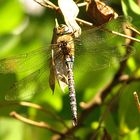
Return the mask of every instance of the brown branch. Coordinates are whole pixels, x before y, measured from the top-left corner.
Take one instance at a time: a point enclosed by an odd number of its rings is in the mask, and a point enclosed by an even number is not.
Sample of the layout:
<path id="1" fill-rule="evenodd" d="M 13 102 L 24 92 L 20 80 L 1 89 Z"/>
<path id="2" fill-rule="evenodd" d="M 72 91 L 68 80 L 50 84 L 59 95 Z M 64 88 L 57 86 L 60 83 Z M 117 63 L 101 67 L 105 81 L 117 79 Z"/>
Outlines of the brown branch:
<path id="1" fill-rule="evenodd" d="M 39 122 L 31 120 L 20 115 L 14 111 L 10 113 L 10 117 L 11 116 L 16 119 L 28 124 L 42 128 L 44 128 L 50 130 L 52 132 L 60 135 L 63 136 L 63 133 L 60 132 L 54 129 L 48 124 L 44 122 Z"/>
<path id="2" fill-rule="evenodd" d="M 131 30 L 139 35 L 140 35 L 140 31 L 139 31 L 135 28 L 129 25 L 127 25 L 126 28 Z"/>
<path id="3" fill-rule="evenodd" d="M 33 0 L 42 6 L 45 7 L 56 10 L 57 12 L 61 12 L 60 8 L 51 2 L 52 1 L 46 0 Z M 76 17 L 76 21 L 77 21 L 84 24 L 89 26 L 93 26 L 93 24 L 87 21 L 77 18 Z M 82 4 L 78 5 L 81 6 L 81 5 Z"/>
<path id="4" fill-rule="evenodd" d="M 101 105 L 109 94 L 112 89 L 117 85 L 121 83 L 125 83 L 127 85 L 129 83 L 136 81 L 140 81 L 140 77 L 133 77 L 132 79 L 132 77 L 124 79 L 118 80 L 121 78 L 117 78 L 117 74 L 121 73 L 120 70 L 121 72 L 121 67 L 118 72 L 116 74 L 113 80 L 108 83 L 103 89 L 99 91 L 95 97 L 96 98 L 93 98 L 90 102 L 85 105 L 87 105 L 84 109 L 79 116 L 78 123 L 77 127 L 73 127 L 67 131 L 66 130 L 65 135 L 69 135 L 73 133 L 83 125 L 84 121 L 93 110 L 97 107 Z M 63 140 L 63 138 L 61 137 L 58 139 L 56 140 Z M 101 128 L 101 124 L 100 122 L 100 126 Z M 98 127 L 97 129 L 99 129 Z"/>
<path id="5" fill-rule="evenodd" d="M 63 119 L 54 113 L 48 110 L 37 104 L 28 102 L 19 102 L 19 105 L 31 107 L 39 110 L 43 112 L 48 114 L 48 113 L 57 120 L 61 122 L 68 130 L 69 128 L 63 120 Z"/>
<path id="6" fill-rule="evenodd" d="M 121 37 L 129 39 L 134 41 L 140 43 L 140 40 L 136 38 L 123 34 L 115 31 L 107 30 L 106 28 L 106 31 L 118 36 L 122 36 Z"/>
<path id="7" fill-rule="evenodd" d="M 42 6 L 45 7 L 56 10 L 57 12 L 59 9 L 60 8 L 51 2 L 52 1 L 47 0 L 33 0 Z"/>
<path id="8" fill-rule="evenodd" d="M 133 93 L 136 104 L 139 112 L 140 114 L 140 103 L 139 98 L 137 92 L 135 92 Z"/>
<path id="9" fill-rule="evenodd" d="M 120 77 L 124 74 L 122 74 L 126 66 L 127 59 L 124 59 L 126 60 L 120 62 L 120 67 L 116 73 L 113 79 L 103 88 L 96 94 L 95 98 L 91 99 L 92 100 L 87 103 L 87 108 L 84 110 L 83 111 L 80 116 L 79 119 L 79 121 L 80 125 L 83 121 L 85 117 L 86 118 L 91 111 L 96 107 L 100 105 L 102 104 L 100 103 L 103 103 L 105 99 L 109 94 L 112 89 L 117 85 L 123 82 L 126 83 L 126 82 L 129 83 L 133 81 L 134 80 L 136 80 L 136 78 L 132 77 L 127 79 L 127 82 L 126 80 L 122 81 L 121 82 Z M 126 49 L 126 55 L 129 54 L 129 50 L 131 50 L 131 46 L 133 45 L 134 41 L 132 40 L 130 40 L 129 44 L 126 44 L 127 48 L 126 47 L 127 51 Z M 132 36 L 135 36 L 135 33 L 132 33 Z M 138 79 L 139 81 L 139 78 Z"/>
<path id="10" fill-rule="evenodd" d="M 77 3 L 77 6 L 80 7 L 87 6 L 88 4 L 88 2 L 83 2 L 81 3 Z"/>
<path id="11" fill-rule="evenodd" d="M 65 128 L 69 129 L 69 128 L 61 117 L 57 115 L 51 111 L 46 109 L 39 105 L 34 103 L 22 101 L 23 102 L 2 102 L 0 103 L 0 107 L 6 107 L 8 104 L 8 106 L 15 105 L 23 106 L 30 107 L 34 108 L 43 112 L 50 115 L 51 116 L 57 120 L 62 123 Z"/>

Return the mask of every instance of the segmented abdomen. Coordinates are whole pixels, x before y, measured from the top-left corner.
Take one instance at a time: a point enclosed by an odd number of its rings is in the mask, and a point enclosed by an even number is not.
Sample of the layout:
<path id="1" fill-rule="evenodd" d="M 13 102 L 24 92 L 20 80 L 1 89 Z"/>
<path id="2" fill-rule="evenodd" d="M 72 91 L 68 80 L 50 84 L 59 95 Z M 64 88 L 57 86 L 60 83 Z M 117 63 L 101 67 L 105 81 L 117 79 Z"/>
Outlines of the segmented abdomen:
<path id="1" fill-rule="evenodd" d="M 76 124 L 77 126 L 77 105 L 76 100 L 75 89 L 74 78 L 72 68 L 68 68 L 68 82 L 69 92 L 70 102 L 72 114 L 73 122 L 74 127 Z"/>

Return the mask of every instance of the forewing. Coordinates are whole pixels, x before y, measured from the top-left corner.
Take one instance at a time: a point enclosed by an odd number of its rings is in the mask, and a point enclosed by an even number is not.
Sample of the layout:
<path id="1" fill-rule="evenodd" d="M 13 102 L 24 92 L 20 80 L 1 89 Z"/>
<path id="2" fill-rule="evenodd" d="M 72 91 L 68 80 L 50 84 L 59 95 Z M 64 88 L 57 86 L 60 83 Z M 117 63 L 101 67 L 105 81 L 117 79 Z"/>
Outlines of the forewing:
<path id="1" fill-rule="evenodd" d="M 16 82 L 11 84 L 10 88 L 8 88 L 6 94 L 7 92 L 6 99 L 8 100 L 12 100 L 23 99 L 27 97 L 32 96 L 38 90 L 37 88 L 41 89 L 38 91 L 40 91 L 45 87 L 47 87 L 48 78 L 49 72 L 49 58 L 51 54 L 50 51 L 50 49 L 46 47 L 47 48 L 41 48 L 31 52 L 8 58 L 7 58 L 0 60 L 0 73 L 7 74 L 9 73 L 18 74 L 22 77 L 18 78 Z M 46 86 L 43 86 L 43 84 L 46 85 Z"/>
<path id="2" fill-rule="evenodd" d="M 33 96 L 33 95 L 37 93 L 38 94 L 44 91 L 48 88 L 48 84 L 49 70 L 45 68 L 47 67 L 42 67 L 21 80 L 14 83 L 13 83 L 7 91 L 5 98 L 7 100 L 21 100 L 28 99 Z"/>
<path id="3" fill-rule="evenodd" d="M 125 59 L 129 57 L 129 55 L 133 54 L 134 51 L 133 50 L 128 48 L 128 53 L 126 56 L 126 51 L 127 47 L 124 44 L 124 38 L 121 37 L 113 34 L 107 31 L 107 30 L 114 31 L 121 33 L 123 33 L 123 25 L 126 21 L 123 17 L 119 17 L 117 20 L 113 20 L 107 24 L 103 25 L 105 26 L 100 26 L 100 28 L 93 28 L 82 32 L 82 34 L 80 39 L 80 43 L 79 47 L 78 44 L 75 49 L 75 65 L 84 65 L 89 68 L 90 71 L 94 70 L 101 69 L 111 66 L 114 62 L 118 62 Z"/>
<path id="4" fill-rule="evenodd" d="M 7 58 L 0 60 L 0 73 L 25 73 L 25 75 L 29 73 L 31 73 L 36 70 L 43 66 L 46 62 L 50 56 L 50 51 L 46 46 L 45 48 L 41 48 L 34 51 L 32 51 L 28 53 L 22 54 L 8 58 Z"/>

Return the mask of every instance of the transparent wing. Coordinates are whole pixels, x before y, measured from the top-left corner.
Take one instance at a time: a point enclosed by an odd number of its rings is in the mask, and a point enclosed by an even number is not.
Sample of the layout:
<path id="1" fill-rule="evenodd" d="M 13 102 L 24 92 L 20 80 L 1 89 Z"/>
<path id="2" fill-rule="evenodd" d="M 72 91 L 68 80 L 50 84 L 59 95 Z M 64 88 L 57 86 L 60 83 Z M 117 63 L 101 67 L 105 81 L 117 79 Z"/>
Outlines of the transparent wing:
<path id="1" fill-rule="evenodd" d="M 97 70 L 98 69 L 102 69 L 111 65 L 113 61 L 115 62 L 120 61 L 126 59 L 129 55 L 133 53 L 133 51 L 129 50 L 129 54 L 125 55 L 125 51 L 126 49 L 124 45 L 123 47 L 123 41 L 122 37 L 118 36 L 116 36 L 108 32 L 105 32 L 104 29 L 114 30 L 120 32 L 124 31 L 123 30 L 122 25 L 126 20 L 123 19 L 125 18 L 119 18 L 116 20 L 114 20 L 105 25 L 100 27 L 101 28 L 93 28 L 89 30 L 85 31 L 82 32 L 81 41 L 80 40 L 80 45 L 75 46 L 75 67 L 79 68 L 83 67 L 84 68 L 89 68 L 89 71 Z M 48 59 L 50 58 L 51 54 L 49 49 L 47 48 L 42 48 L 32 52 L 14 57 L 6 59 L 0 60 L 0 73 L 24 73 L 26 77 L 21 80 L 14 83 L 7 92 L 6 99 L 11 100 L 19 99 L 28 97 L 34 94 L 34 93 L 42 91 L 43 88 L 47 88 L 48 83 L 49 69 Z"/>
<path id="2" fill-rule="evenodd" d="M 36 70 L 40 68 L 38 67 L 42 67 L 43 64 L 44 66 L 44 62 L 45 64 L 47 59 L 48 61 L 48 57 L 49 58 L 51 54 L 50 53 L 50 48 L 49 50 L 46 46 L 46 48 L 41 48 L 31 52 L 23 54 L 18 55 L 13 57 L 7 58 L 0 60 L 0 73 L 19 73 L 17 72 L 22 73 L 31 73 Z"/>
<path id="3" fill-rule="evenodd" d="M 82 44 L 85 44 L 89 46 L 94 45 L 93 47 L 96 46 L 101 43 L 108 41 L 106 40 L 111 40 L 112 38 L 116 36 L 116 35 L 113 34 L 108 31 L 115 31 L 120 33 L 124 33 L 124 29 L 125 31 L 126 29 L 124 25 L 131 21 L 131 18 L 130 17 L 126 18 L 122 16 L 121 16 L 116 19 L 110 21 L 105 24 L 102 25 L 97 27 L 90 28 L 87 30 L 82 32 L 81 38 Z"/>
<path id="4" fill-rule="evenodd" d="M 44 90 L 48 88 L 48 83 L 49 71 L 45 68 L 47 67 L 42 67 L 42 68 L 37 70 L 21 80 L 16 82 L 9 87 L 11 88 L 9 88 L 5 97 L 6 100 L 19 100 L 28 99 L 34 95 L 35 93 L 39 93 L 44 91 Z"/>
<path id="5" fill-rule="evenodd" d="M 0 60 L 0 73 L 2 73 L 6 74 L 11 73 L 20 74 L 22 78 L 20 79 L 22 80 L 17 81 L 8 88 L 7 91 L 6 99 L 8 100 L 12 100 L 23 99 L 27 97 L 32 96 L 38 90 L 37 87 L 41 90 L 39 90 L 41 93 L 42 88 L 47 87 L 47 82 L 49 74 L 49 59 L 51 55 L 50 51 L 51 50 L 46 47 L 47 48 L 41 48 L 31 52 L 8 58 L 7 58 Z M 46 83 L 46 87 L 45 85 Z"/>
<path id="6" fill-rule="evenodd" d="M 41 48 L 34 51 L 24 54 L 19 55 L 14 57 L 7 58 L 2 60 L 0 60 L 0 73 L 19 73 L 23 77 L 11 84 L 10 88 L 8 88 L 6 94 L 5 99 L 8 100 L 20 100 L 27 99 L 33 96 L 34 94 L 43 92 L 43 91 L 49 87 L 49 83 L 50 67 L 50 63 L 51 53 L 50 49 L 46 48 Z M 56 59 L 58 59 L 62 57 L 61 55 L 57 54 Z M 57 44 L 52 44 L 52 46 L 55 46 Z"/>
<path id="7" fill-rule="evenodd" d="M 111 64 L 121 61 L 127 58 L 132 54 L 134 53 L 134 50 L 124 45 L 124 41 L 125 39 L 119 36 L 113 34 L 107 31 L 107 30 L 114 31 L 121 33 L 123 33 L 123 24 L 126 23 L 126 20 L 122 17 L 117 18 L 119 19 L 113 20 L 104 25 L 99 27 L 100 28 L 92 28 L 88 30 L 82 32 L 82 34 L 80 38 L 80 45 L 78 46 L 79 45 L 76 46 L 75 55 L 75 65 L 77 65 L 78 67 L 79 64 L 83 66 L 83 65 L 89 67 L 89 71 L 100 69 L 111 66 Z M 128 52 L 126 56 L 126 48 Z"/>

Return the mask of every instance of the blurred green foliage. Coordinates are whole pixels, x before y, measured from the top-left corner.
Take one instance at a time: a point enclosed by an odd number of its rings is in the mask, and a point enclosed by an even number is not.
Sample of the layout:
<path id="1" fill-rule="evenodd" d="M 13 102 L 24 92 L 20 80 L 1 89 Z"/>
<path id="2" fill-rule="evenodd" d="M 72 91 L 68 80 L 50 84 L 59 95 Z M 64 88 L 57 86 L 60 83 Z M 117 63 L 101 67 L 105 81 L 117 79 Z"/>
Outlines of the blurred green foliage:
<path id="1" fill-rule="evenodd" d="M 8 1 L 1 0 L 0 3 L 0 59 L 9 57 L 17 54 L 26 53 L 44 46 L 51 47 L 48 45 L 51 41 L 54 25 L 54 20 L 57 16 L 61 22 L 64 23 L 63 18 L 53 10 L 47 9 L 41 7 L 33 9 L 34 4 L 23 0 L 6 0 Z M 57 84 L 54 96 L 48 86 L 45 91 L 39 93 L 28 99 L 28 101 L 39 104 L 48 110 L 48 113 L 43 113 L 32 108 L 10 105 L 5 100 L 6 89 L 13 81 L 21 79 L 24 76 L 19 72 L 12 74 L 0 74 L 0 140 L 32 140 L 30 139 L 38 140 L 51 139 L 53 134 L 53 133 L 46 129 L 38 128 L 34 126 L 30 126 L 19 121 L 9 117 L 9 113 L 14 110 L 23 115 L 31 119 L 47 122 L 56 130 L 63 131 L 64 129 L 62 122 L 57 120 L 50 115 L 50 111 L 63 118 L 67 125 L 71 126 L 71 115 L 69 103 L 68 93 L 63 93 Z M 110 91 L 110 95 L 102 106 L 98 107 L 91 112 L 87 119 L 85 117 L 84 125 L 74 132 L 75 136 L 82 140 L 87 140 L 90 138 L 95 139 L 91 137 L 96 130 L 102 118 L 103 122 L 102 126 L 98 132 L 99 135 L 98 140 L 103 139 L 103 133 L 109 139 L 110 136 L 113 140 L 140 140 L 140 115 L 137 110 L 133 95 L 133 91 L 140 91 L 140 81 L 134 81 L 133 83 L 118 85 Z M 75 72 L 75 78 L 78 108 L 79 113 L 83 110 L 79 107 L 79 103 L 83 101 L 87 102 L 94 97 L 96 93 L 108 83 L 113 77 L 118 68 L 118 65 L 107 69 L 92 72 L 90 72 L 84 62 L 77 62 L 82 66 L 80 70 Z M 140 25 L 139 19 L 140 17 L 140 8 L 135 0 L 120 0 L 113 1 L 113 0 L 108 3 L 122 15 L 133 17 L 132 24 L 139 29 Z M 131 56 L 127 63 L 127 67 L 124 73 L 132 75 L 137 70 L 137 76 L 140 76 L 139 70 L 140 56 L 139 58 L 140 48 L 140 44 L 134 43 L 134 47 L 136 51 L 135 55 Z M 37 80 L 32 84 L 35 88 L 37 85 Z M 88 57 L 84 59 L 88 62 Z M 82 17 L 82 14 L 78 16 Z"/>

